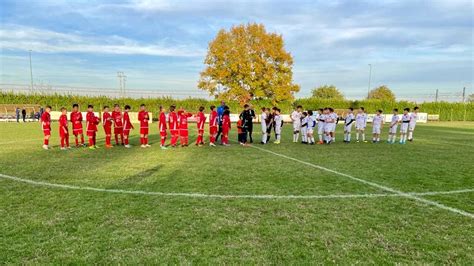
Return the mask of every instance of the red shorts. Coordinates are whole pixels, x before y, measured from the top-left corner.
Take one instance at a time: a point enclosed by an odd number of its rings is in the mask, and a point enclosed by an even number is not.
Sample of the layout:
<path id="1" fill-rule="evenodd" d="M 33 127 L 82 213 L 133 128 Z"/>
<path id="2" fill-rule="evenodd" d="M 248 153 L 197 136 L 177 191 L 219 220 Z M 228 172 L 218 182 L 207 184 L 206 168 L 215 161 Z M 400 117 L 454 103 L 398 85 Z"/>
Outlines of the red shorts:
<path id="1" fill-rule="evenodd" d="M 149 128 L 140 128 L 140 134 L 147 135 L 149 132 Z"/>
<path id="2" fill-rule="evenodd" d="M 67 131 L 65 132 L 64 130 L 60 129 L 59 132 L 59 134 L 61 138 L 66 137 L 70 136 L 69 135 L 69 131 Z"/>
<path id="3" fill-rule="evenodd" d="M 180 128 L 179 133 L 179 135 L 182 137 L 188 137 L 189 133 L 188 134 L 188 130 L 181 130 Z"/>
<path id="4" fill-rule="evenodd" d="M 170 130 L 171 135 L 178 135 L 179 134 L 179 130 Z"/>
<path id="5" fill-rule="evenodd" d="M 114 134 L 122 134 L 124 130 L 123 129 L 122 127 L 114 127 Z"/>
<path id="6" fill-rule="evenodd" d="M 204 130 L 202 129 L 198 129 L 198 135 L 202 135 L 200 136 L 204 135 Z"/>
<path id="7" fill-rule="evenodd" d="M 73 133 L 74 135 L 78 135 L 83 134 L 83 129 L 81 124 L 81 127 L 73 128 Z"/>
<path id="8" fill-rule="evenodd" d="M 129 136 L 130 132 L 131 129 L 124 129 L 123 131 L 123 135 L 128 136 Z"/>
<path id="9" fill-rule="evenodd" d="M 51 134 L 51 130 L 49 129 L 43 129 L 44 136 L 50 136 Z"/>
<path id="10" fill-rule="evenodd" d="M 104 126 L 103 129 L 104 127 L 104 131 L 106 135 L 111 135 L 111 127 L 107 126 L 108 127 Z"/>
<path id="11" fill-rule="evenodd" d="M 163 137 L 167 137 L 167 132 L 165 131 L 160 131 L 160 136 Z"/>
<path id="12" fill-rule="evenodd" d="M 218 130 L 217 126 L 212 126 L 214 127 L 210 127 L 210 134 L 212 135 L 217 134 Z"/>
<path id="13" fill-rule="evenodd" d="M 93 131 L 88 130 L 87 132 L 87 136 L 94 137 L 92 136 L 96 136 L 96 131 L 92 130 Z"/>
<path id="14" fill-rule="evenodd" d="M 223 134 L 228 135 L 228 134 L 230 130 L 229 128 L 223 127 L 222 132 Z"/>

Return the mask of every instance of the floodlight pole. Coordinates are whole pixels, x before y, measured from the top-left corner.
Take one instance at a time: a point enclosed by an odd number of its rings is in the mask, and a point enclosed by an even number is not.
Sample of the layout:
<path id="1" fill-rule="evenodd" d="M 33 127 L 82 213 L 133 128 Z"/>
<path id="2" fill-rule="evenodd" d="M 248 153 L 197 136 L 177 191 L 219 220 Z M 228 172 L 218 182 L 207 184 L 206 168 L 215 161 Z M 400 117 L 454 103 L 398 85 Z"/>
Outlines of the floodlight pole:
<path id="1" fill-rule="evenodd" d="M 30 70 L 30 78 L 31 90 L 33 93 L 33 80 L 32 65 L 32 58 L 31 54 L 32 50 L 29 50 L 29 54 Z"/>
<path id="2" fill-rule="evenodd" d="M 371 82 L 371 78 L 372 64 L 368 64 L 369 68 L 369 72 L 368 87 L 368 91 L 367 98 L 369 98 L 370 92 Z"/>

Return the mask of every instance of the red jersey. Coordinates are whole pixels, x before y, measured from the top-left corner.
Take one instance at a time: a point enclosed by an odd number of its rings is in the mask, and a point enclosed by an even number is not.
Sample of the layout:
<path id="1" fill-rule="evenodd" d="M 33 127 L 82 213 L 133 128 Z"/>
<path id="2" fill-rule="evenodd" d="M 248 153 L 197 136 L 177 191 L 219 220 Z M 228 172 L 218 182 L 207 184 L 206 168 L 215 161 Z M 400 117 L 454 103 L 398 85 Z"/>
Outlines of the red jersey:
<path id="1" fill-rule="evenodd" d="M 114 122 L 114 128 L 121 128 L 123 127 L 122 114 L 120 111 L 112 111 L 112 112 L 111 116 Z"/>
<path id="2" fill-rule="evenodd" d="M 97 126 L 99 123 L 99 118 L 95 116 L 96 115 L 92 112 L 87 112 L 86 118 L 87 126 L 87 131 L 90 132 L 96 132 L 97 130 Z"/>
<path id="3" fill-rule="evenodd" d="M 159 131 L 161 132 L 165 132 L 167 128 L 166 121 L 166 114 L 163 112 L 161 112 L 159 118 Z"/>
<path id="4" fill-rule="evenodd" d="M 169 113 L 169 129 L 172 130 L 178 130 L 178 117 L 175 111 Z"/>
<path id="5" fill-rule="evenodd" d="M 148 124 L 149 118 L 149 116 L 148 112 L 144 111 L 140 111 L 138 114 L 138 119 L 140 123 L 140 128 L 148 128 L 149 126 L 149 122 Z"/>
<path id="6" fill-rule="evenodd" d="M 188 129 L 188 118 L 193 116 L 191 115 L 193 114 L 181 112 L 179 115 L 179 129 Z"/>
<path id="7" fill-rule="evenodd" d="M 68 128 L 68 124 L 67 115 L 61 115 L 59 118 L 59 122 L 60 130 L 61 130 L 65 129 L 67 132 Z"/>
<path id="8" fill-rule="evenodd" d="M 48 112 L 44 112 L 41 117 L 42 127 L 43 131 L 47 131 L 51 130 L 51 118 L 49 113 Z"/>
<path id="9" fill-rule="evenodd" d="M 209 119 L 210 119 L 209 122 L 209 126 L 212 127 L 217 127 L 218 114 L 217 111 L 213 110 L 214 111 L 211 111 Z"/>
<path id="10" fill-rule="evenodd" d="M 206 117 L 203 112 L 198 112 L 197 117 L 196 115 L 197 125 L 198 130 L 204 130 L 204 126 L 206 119 Z"/>
<path id="11" fill-rule="evenodd" d="M 72 124 L 73 129 L 82 129 L 82 122 L 83 120 L 82 113 L 78 111 L 74 111 L 70 113 L 70 120 Z"/>
<path id="12" fill-rule="evenodd" d="M 123 126 L 124 130 L 130 130 L 134 128 L 130 120 L 128 112 L 124 112 L 123 115 Z"/>
<path id="13" fill-rule="evenodd" d="M 231 127 L 231 123 L 229 115 L 224 115 L 222 119 L 223 119 L 222 122 L 222 124 L 223 128 L 228 129 L 232 128 Z"/>
<path id="14" fill-rule="evenodd" d="M 113 119 L 110 113 L 108 112 L 104 112 L 102 116 L 102 123 L 104 127 L 111 128 Z"/>

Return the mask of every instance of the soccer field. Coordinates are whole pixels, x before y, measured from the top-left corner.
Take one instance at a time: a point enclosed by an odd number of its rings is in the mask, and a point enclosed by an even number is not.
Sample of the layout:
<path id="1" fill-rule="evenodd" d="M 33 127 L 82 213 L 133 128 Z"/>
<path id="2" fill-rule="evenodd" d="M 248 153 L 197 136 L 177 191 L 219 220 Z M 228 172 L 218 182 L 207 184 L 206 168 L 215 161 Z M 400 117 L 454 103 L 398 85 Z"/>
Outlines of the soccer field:
<path id="1" fill-rule="evenodd" d="M 330 263 L 344 264 L 367 263 L 411 263 L 474 264 L 474 122 L 417 124 L 414 143 L 405 144 L 342 143 L 342 127 L 338 128 L 337 142 L 332 145 L 305 145 L 291 143 L 291 126 L 285 125 L 281 144 L 256 145 L 245 148 L 234 144 L 230 147 L 191 147 L 160 150 L 156 124 L 152 126 L 149 149 L 140 149 L 136 129 L 131 138 L 132 150 L 121 147 L 93 150 L 84 148 L 60 151 L 57 124 L 53 123 L 52 150 L 42 150 L 42 132 L 38 123 L 0 123 L 0 263 L 106 264 L 165 263 L 287 264 Z M 191 141 L 195 139 L 195 124 L 190 126 Z M 103 146 L 103 133 L 100 127 L 99 146 Z M 231 139 L 236 139 L 234 126 Z M 387 127 L 381 136 L 386 139 Z"/>

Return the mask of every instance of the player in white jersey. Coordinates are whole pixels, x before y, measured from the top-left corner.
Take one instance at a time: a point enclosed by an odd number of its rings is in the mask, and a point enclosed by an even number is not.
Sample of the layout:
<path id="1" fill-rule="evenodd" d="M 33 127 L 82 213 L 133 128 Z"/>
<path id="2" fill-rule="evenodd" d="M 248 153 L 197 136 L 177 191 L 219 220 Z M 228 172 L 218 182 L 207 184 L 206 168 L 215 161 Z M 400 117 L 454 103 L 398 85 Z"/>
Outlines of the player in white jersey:
<path id="1" fill-rule="evenodd" d="M 301 114 L 302 108 L 302 107 L 300 104 L 291 114 L 290 118 L 291 118 L 293 125 L 293 142 L 296 143 L 298 142 L 300 132 L 301 128 L 301 118 L 302 112 Z"/>
<path id="2" fill-rule="evenodd" d="M 329 144 L 334 141 L 334 134 L 336 126 L 335 127 L 337 120 L 337 114 L 334 113 L 334 109 L 330 108 L 325 108 L 326 113 L 325 118 L 325 127 L 326 139 L 326 143 Z"/>
<path id="3" fill-rule="evenodd" d="M 409 126 L 410 120 L 410 116 L 409 111 L 410 113 L 410 108 L 405 108 L 401 119 L 400 134 L 400 144 L 405 144 L 407 139 L 407 134 Z"/>
<path id="4" fill-rule="evenodd" d="M 393 115 L 390 124 L 389 133 L 387 143 L 393 144 L 394 143 L 395 143 L 398 126 L 400 118 L 399 117 L 397 108 L 396 108 L 394 109 L 393 110 Z"/>
<path id="5" fill-rule="evenodd" d="M 263 107 L 261 110 L 262 110 L 261 117 L 260 115 L 261 125 L 262 135 L 261 144 L 266 144 L 267 140 L 267 127 L 268 129 L 267 120 L 269 111 L 268 108 Z"/>
<path id="6" fill-rule="evenodd" d="M 323 137 L 325 133 L 324 131 L 325 127 L 325 114 L 323 113 L 324 111 L 321 107 L 318 111 L 317 120 L 318 130 L 318 134 L 319 140 L 318 144 L 323 144 Z"/>
<path id="7" fill-rule="evenodd" d="M 308 144 L 313 145 L 315 144 L 314 135 L 313 136 L 314 129 L 316 125 L 316 122 L 313 115 L 313 111 L 311 110 L 308 111 L 307 128 L 307 140 Z"/>
<path id="8" fill-rule="evenodd" d="M 335 134 L 336 130 L 336 128 L 338 121 L 338 116 L 335 112 L 333 108 L 329 108 L 330 114 L 330 116 L 332 123 L 330 127 L 330 133 L 331 141 L 329 142 L 335 142 L 336 140 Z"/>
<path id="9" fill-rule="evenodd" d="M 280 144 L 281 136 L 281 130 L 283 122 L 282 118 L 280 114 L 281 109 L 276 108 L 273 120 L 274 118 L 274 127 L 276 140 L 273 142 L 276 144 Z"/>
<path id="10" fill-rule="evenodd" d="M 414 109 L 412 113 L 410 115 L 409 131 L 408 136 L 408 141 L 413 141 L 413 134 L 416 124 L 416 123 L 418 116 L 419 107 L 414 107 Z"/>
<path id="11" fill-rule="evenodd" d="M 382 110 L 378 110 L 376 114 L 373 119 L 373 137 L 372 142 L 375 143 L 379 143 L 380 141 L 380 135 L 383 127 L 384 119 L 383 115 L 382 114 Z"/>
<path id="12" fill-rule="evenodd" d="M 345 118 L 344 129 L 344 142 L 346 143 L 350 143 L 351 139 L 351 133 L 353 122 L 355 121 L 353 112 L 353 108 L 348 108 L 348 113 Z"/>
<path id="13" fill-rule="evenodd" d="M 364 107 L 360 107 L 356 116 L 356 142 L 359 142 L 359 138 L 360 134 L 362 136 L 362 140 L 363 142 L 367 142 L 365 139 L 365 130 L 367 123 L 367 115 L 365 112 L 365 111 Z"/>
<path id="14" fill-rule="evenodd" d="M 302 144 L 306 144 L 308 142 L 307 135 L 307 130 L 308 118 L 308 114 L 307 112 L 303 112 L 301 118 L 301 130 Z"/>

